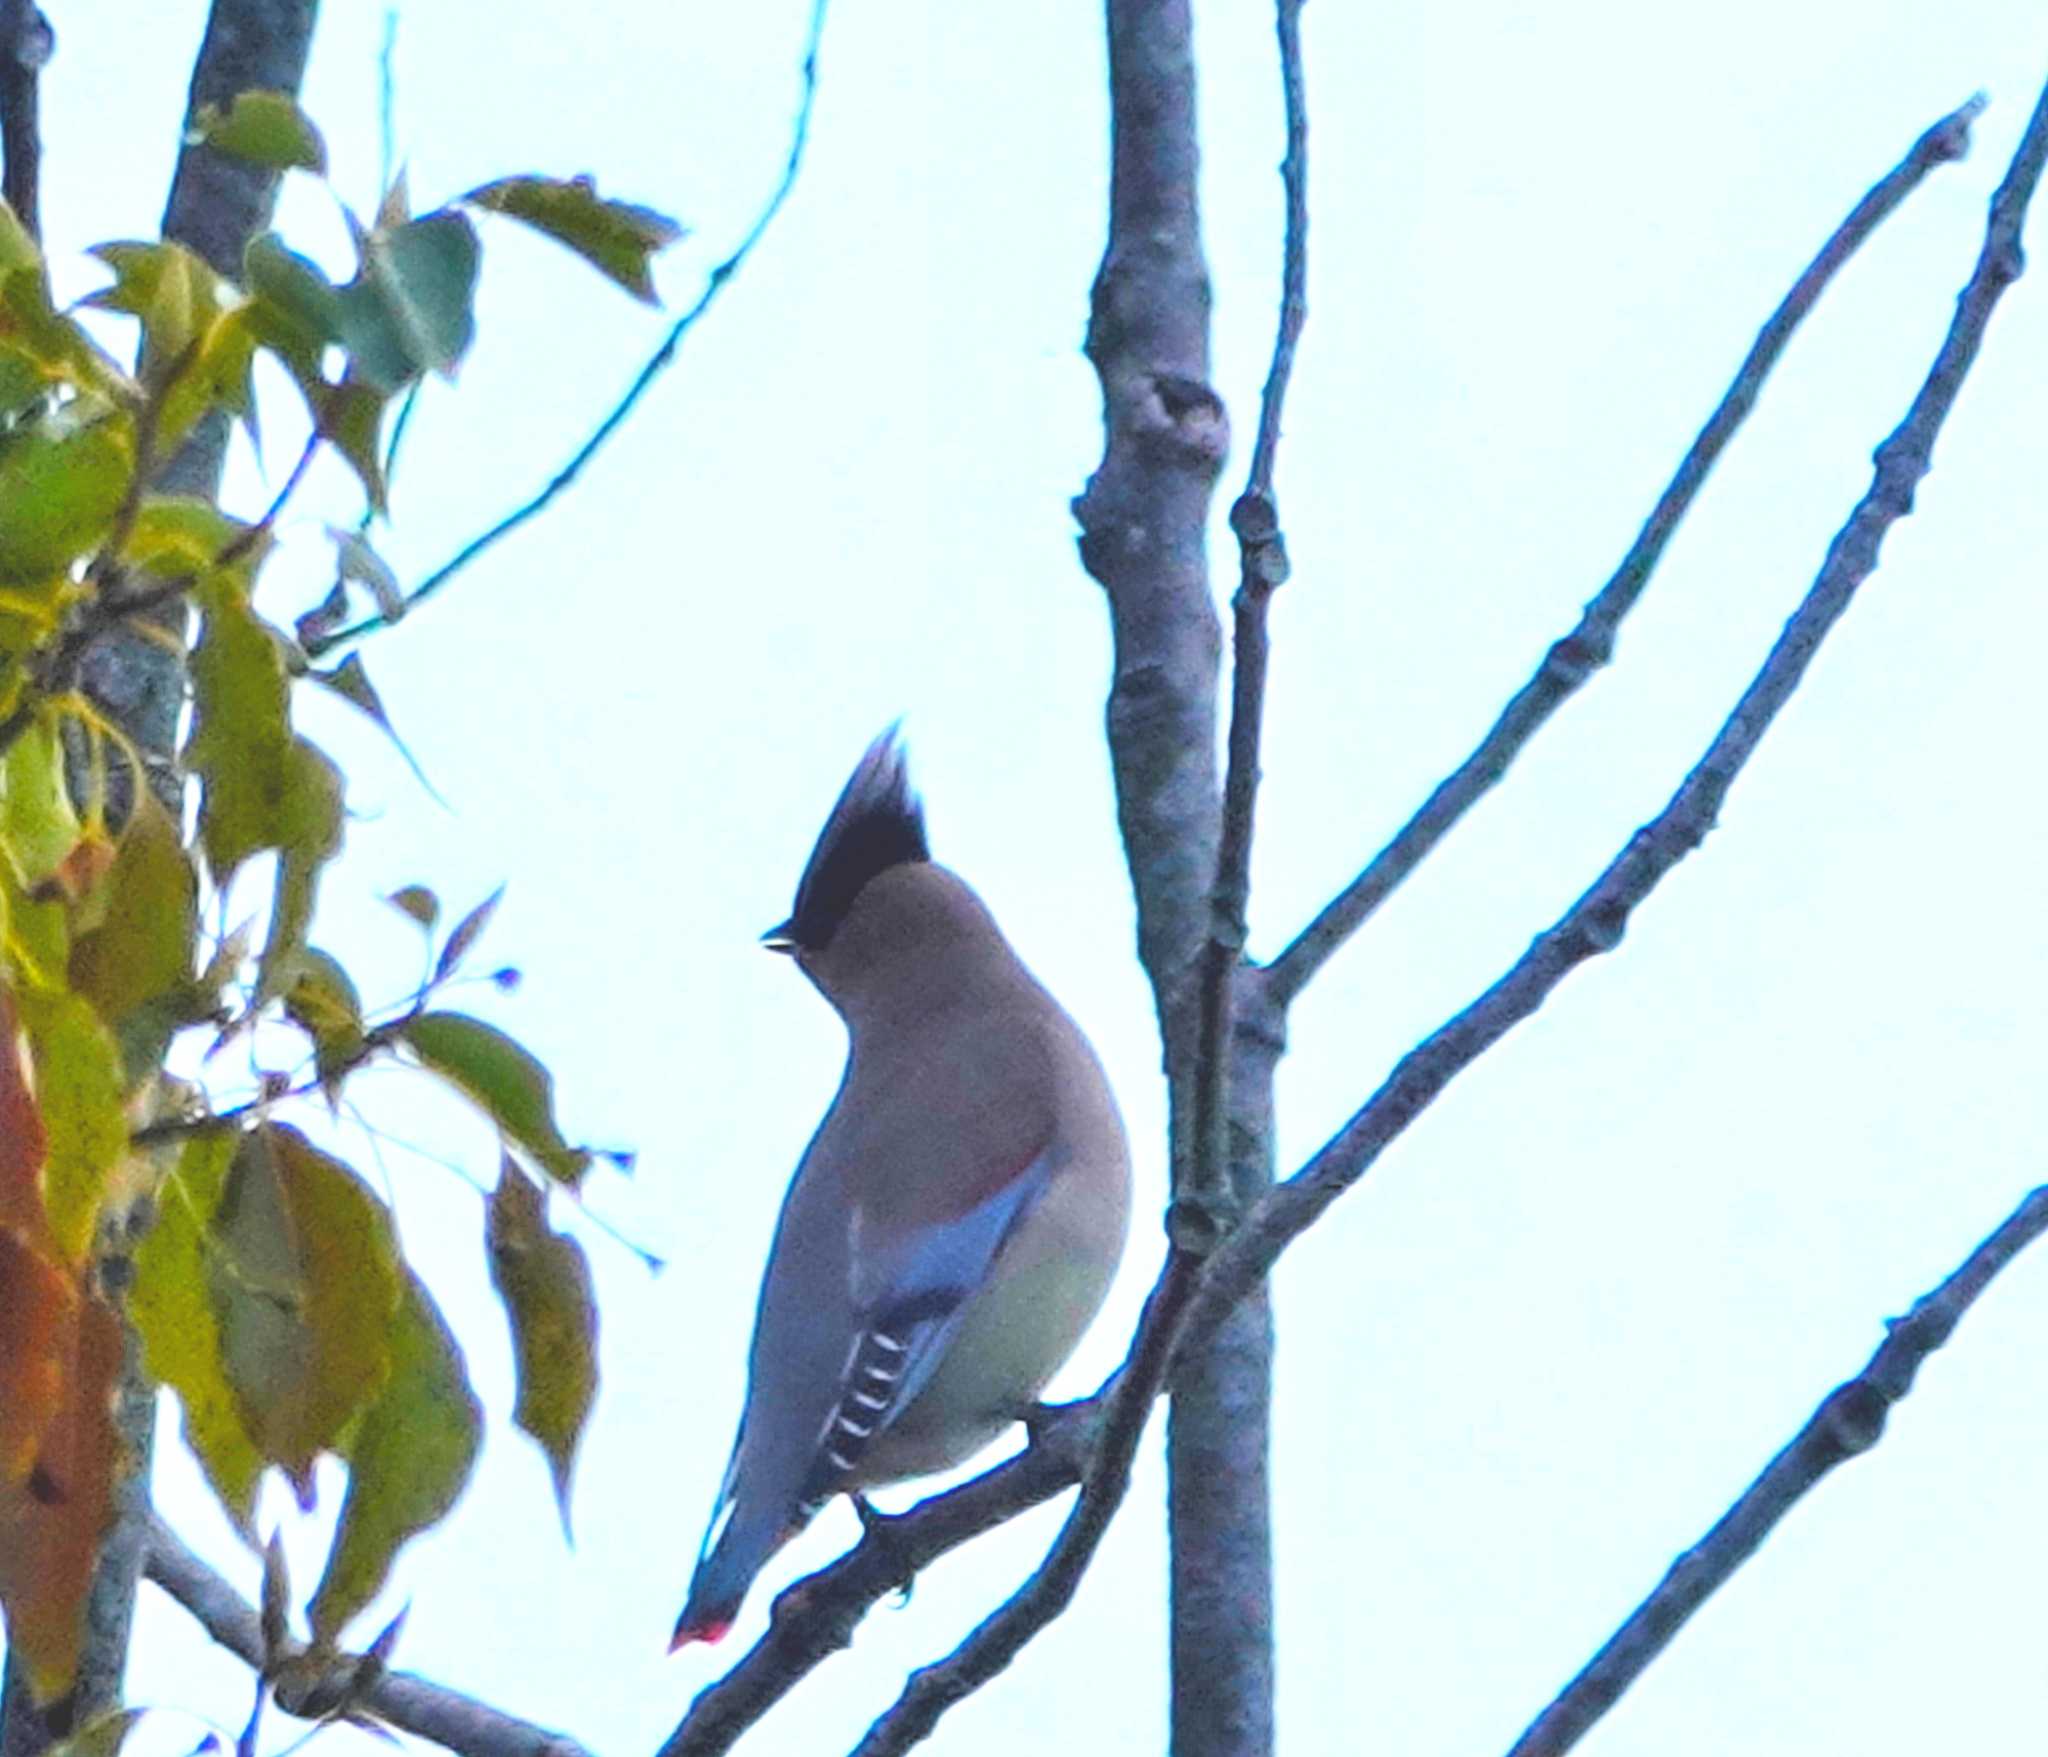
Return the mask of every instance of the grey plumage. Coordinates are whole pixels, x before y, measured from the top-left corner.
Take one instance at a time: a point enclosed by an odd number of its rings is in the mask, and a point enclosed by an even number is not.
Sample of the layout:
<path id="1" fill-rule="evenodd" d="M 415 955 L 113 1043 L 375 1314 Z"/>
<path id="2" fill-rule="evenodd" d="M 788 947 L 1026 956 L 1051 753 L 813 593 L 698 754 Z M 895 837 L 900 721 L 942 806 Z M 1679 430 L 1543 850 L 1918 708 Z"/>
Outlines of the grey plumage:
<path id="1" fill-rule="evenodd" d="M 1014 1422 L 1071 1352 L 1105 1296 L 1127 1231 L 1130 1168 L 1121 1122 L 1099 1063 L 1076 1025 L 1025 968 L 968 885 L 929 858 L 922 817 L 892 727 L 864 755 L 808 862 L 792 917 L 768 942 L 788 951 L 848 1025 L 850 1054 L 838 1094 L 801 1162 L 781 1210 L 757 1311 L 746 1405 L 714 1519 L 675 1642 L 722 1635 L 756 1573 L 830 1495 L 939 1471 L 964 1462 Z"/>

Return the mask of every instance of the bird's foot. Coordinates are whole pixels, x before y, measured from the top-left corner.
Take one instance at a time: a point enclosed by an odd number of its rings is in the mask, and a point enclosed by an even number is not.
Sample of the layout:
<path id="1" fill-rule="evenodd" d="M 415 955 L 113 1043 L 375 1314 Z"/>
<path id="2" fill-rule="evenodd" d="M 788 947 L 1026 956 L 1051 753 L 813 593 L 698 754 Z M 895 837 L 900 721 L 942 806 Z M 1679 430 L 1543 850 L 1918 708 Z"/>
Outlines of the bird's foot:
<path id="1" fill-rule="evenodd" d="M 1071 1411 L 1077 1407 L 1077 1403 L 1050 1403 L 1039 1401 L 1032 1401 L 1016 1407 L 1015 1417 L 1026 1429 L 1028 1444 L 1035 1447 L 1045 1442 L 1059 1427 Z"/>
<path id="2" fill-rule="evenodd" d="M 848 1491 L 848 1496 L 863 1528 L 864 1544 L 871 1543 L 876 1547 L 891 1578 L 895 1581 L 897 1594 L 894 1607 L 901 1609 L 910 1602 L 916 1571 L 914 1563 L 897 1538 L 895 1528 L 903 1516 L 885 1513 L 858 1491 Z"/>

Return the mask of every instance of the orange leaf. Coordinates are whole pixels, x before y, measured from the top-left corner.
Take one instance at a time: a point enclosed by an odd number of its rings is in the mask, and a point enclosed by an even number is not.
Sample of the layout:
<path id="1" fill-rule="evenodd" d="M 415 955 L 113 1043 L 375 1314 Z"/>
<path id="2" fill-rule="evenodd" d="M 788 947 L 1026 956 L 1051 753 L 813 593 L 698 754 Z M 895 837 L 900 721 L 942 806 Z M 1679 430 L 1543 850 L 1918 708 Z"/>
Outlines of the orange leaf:
<path id="1" fill-rule="evenodd" d="M 101 829 L 88 829 L 59 862 L 51 877 L 68 902 L 78 903 L 98 887 L 108 874 L 116 859 L 116 846 Z"/>
<path id="2" fill-rule="evenodd" d="M 85 1609 L 101 1539 L 109 1521 L 121 1447 L 112 1409 L 123 1356 L 123 1335 L 119 1317 L 98 1298 L 86 1298 L 76 1308 L 65 1349 L 62 1396 L 45 1433 L 35 1466 L 22 1483 L 0 1485 L 0 1605 L 5 1608 L 9 1651 L 24 1663 L 33 1693 L 44 1702 L 61 1695 L 71 1684 L 82 1640 Z"/>
<path id="3" fill-rule="evenodd" d="M 40 1183 L 47 1144 L 41 1113 L 29 1088 L 18 1018 L 11 993 L 0 988 L 0 1225 L 18 1229 L 40 1244 L 46 1228 Z"/>
<path id="4" fill-rule="evenodd" d="M 64 1352 L 73 1338 L 78 1294 L 70 1277 L 11 1229 L 0 1228 L 0 1490 L 22 1484 L 31 1471 L 64 1389 Z"/>

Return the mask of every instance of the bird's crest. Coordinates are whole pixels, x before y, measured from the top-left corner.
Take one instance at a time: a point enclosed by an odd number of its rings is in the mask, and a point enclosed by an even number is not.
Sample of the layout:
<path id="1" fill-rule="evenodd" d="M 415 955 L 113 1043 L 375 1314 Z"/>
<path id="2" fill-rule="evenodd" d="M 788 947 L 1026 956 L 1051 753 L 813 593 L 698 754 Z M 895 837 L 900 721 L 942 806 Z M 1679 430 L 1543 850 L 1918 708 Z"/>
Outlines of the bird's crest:
<path id="1" fill-rule="evenodd" d="M 894 866 L 931 859 L 922 805 L 911 785 L 899 723 L 892 723 L 870 744 L 836 802 L 804 869 L 791 918 L 767 936 L 767 941 L 810 950 L 822 949 L 851 909 L 858 894 L 876 876 Z"/>

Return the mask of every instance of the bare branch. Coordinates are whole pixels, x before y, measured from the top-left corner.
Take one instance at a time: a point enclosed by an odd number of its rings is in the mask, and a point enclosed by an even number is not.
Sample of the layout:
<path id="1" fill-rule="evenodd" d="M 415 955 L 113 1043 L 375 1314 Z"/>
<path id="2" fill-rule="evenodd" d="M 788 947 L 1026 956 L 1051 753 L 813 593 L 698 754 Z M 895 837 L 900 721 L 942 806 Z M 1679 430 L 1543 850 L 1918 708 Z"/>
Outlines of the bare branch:
<path id="1" fill-rule="evenodd" d="M 1200 1274 L 1198 1260 L 1175 1248 L 1149 1299 L 1127 1362 L 1105 1399 L 1100 1432 L 1076 1502 L 1045 1558 L 1026 1582 L 943 1660 L 913 1672 L 895 1704 L 874 1723 L 855 1750 L 854 1757 L 893 1757 L 927 1738 L 945 1712 L 1000 1673 L 1037 1634 L 1067 1608 L 1128 1489 L 1131 1466 L 1152 1405 L 1167 1377 L 1181 1318 Z"/>
<path id="2" fill-rule="evenodd" d="M 1883 537 L 1911 509 L 1915 487 L 1930 469 L 1932 448 L 1972 364 L 1998 300 L 2023 269 L 2019 235 L 2048 153 L 2048 90 L 2044 90 L 2006 175 L 1992 198 L 1984 246 L 1935 361 L 1900 426 L 1876 449 L 1873 483 L 1833 540 L 1817 578 L 1716 737 L 1661 812 L 1641 829 L 1585 893 L 1479 998 L 1404 1057 L 1376 1093 L 1295 1175 L 1275 1187 L 1212 1257 L 1190 1312 L 1183 1349 L 1193 1347 L 1268 1271 L 1282 1249 L 1370 1169 L 1382 1151 L 1479 1055 L 1534 1012 L 1573 969 L 1619 944 L 1631 913 L 1713 827 L 1729 789 L 1804 676 L 1822 642 L 1876 566 Z"/>
<path id="3" fill-rule="evenodd" d="M 387 1672 L 369 1687 L 361 1700 L 381 1721 L 468 1757 L 587 1757 L 583 1747 L 569 1737 L 523 1721 L 468 1696 L 409 1673 Z M 260 1672 L 267 1662 L 259 1612 L 158 1518 L 149 1520 L 146 1576 L 188 1611 L 214 1641 Z M 359 1662 L 352 1656 L 336 1655 L 336 1666 L 352 1670 Z M 316 1686 L 307 1694 L 332 1699 L 347 1692 L 321 1691 Z M 274 1698 L 288 1712 L 292 1711 L 287 1692 Z"/>
<path id="4" fill-rule="evenodd" d="M 1210 501 L 1228 443 L 1225 411 L 1208 381 L 1210 289 L 1199 229 L 1194 69 L 1189 0 L 1107 0 L 1112 153 L 1108 243 L 1091 294 L 1086 353 L 1101 382 L 1105 444 L 1101 461 L 1074 505 L 1082 564 L 1104 589 L 1115 648 L 1107 722 L 1121 833 L 1135 893 L 1140 957 L 1154 990 L 1169 1076 L 1172 1182 L 1176 1194 L 1188 1188 L 1194 1151 L 1192 1089 L 1199 1025 L 1195 979 L 1208 932 L 1220 815 L 1214 753 L 1220 631 L 1211 597 L 1205 546 Z"/>
<path id="5" fill-rule="evenodd" d="M 1285 1024 L 1244 955 L 1268 662 L 1268 606 L 1291 571 L 1273 482 L 1286 396 L 1307 311 L 1308 133 L 1300 31 L 1301 0 L 1276 0 L 1274 11 L 1285 130 L 1281 177 L 1285 213 L 1276 330 L 1246 482 L 1231 511 L 1241 575 L 1233 603 L 1233 681 L 1217 869 L 1199 990 L 1199 1054 L 1194 1075 L 1195 1181 L 1192 1190 L 1176 1193 L 1173 1236 L 1189 1249 L 1213 1250 L 1235 1218 L 1269 1191 L 1274 1177 L 1274 1084 Z M 1276 1748 L 1271 1448 L 1274 1327 L 1270 1301 L 1260 1286 L 1174 1374 L 1167 1427 L 1169 1578 L 1169 1742 L 1177 1757 L 1239 1757 Z"/>
<path id="6" fill-rule="evenodd" d="M 1104 1396 L 1100 1392 L 1036 1427 L 1027 1449 L 965 1484 L 927 1499 L 903 1515 L 881 1520 L 857 1546 L 828 1566 L 786 1588 L 775 1602 L 769 1631 L 726 1676 L 705 1688 L 662 1748 L 659 1757 L 718 1757 L 827 1657 L 847 1647 L 861 1618 L 874 1603 L 902 1587 L 938 1557 L 1077 1484 L 1095 1448 Z"/>
<path id="7" fill-rule="evenodd" d="M 407 612 L 445 587 L 458 573 L 545 510 L 579 478 L 585 468 L 628 419 L 659 376 L 671 365 L 683 342 L 758 245 L 792 193 L 803 160 L 815 104 L 819 50 L 828 0 L 814 0 L 801 68 L 801 95 L 788 152 L 779 180 L 750 227 L 732 251 L 711 269 L 699 297 L 676 320 L 622 397 L 578 449 L 541 490 L 466 544 L 404 596 L 403 610 Z M 336 647 L 387 626 L 395 619 L 379 613 L 308 643 L 309 657 L 318 658 Z"/>
<path id="8" fill-rule="evenodd" d="M 0 174 L 0 192 L 30 236 L 40 238 L 39 195 L 41 145 L 39 121 L 39 76 L 54 50 L 54 34 L 47 18 L 31 0 L 0 0 L 0 156 L 4 156 L 4 174 Z"/>
<path id="9" fill-rule="evenodd" d="M 1268 967 L 1268 982 L 1276 1003 L 1285 1006 L 1504 775 L 1522 749 L 1561 707 L 1612 657 L 1620 624 L 1635 604 L 1716 461 L 1748 415 L 1768 374 L 1831 280 L 1870 235 L 1937 166 L 1959 159 L 1967 151 L 1970 125 L 1984 106 L 1979 95 L 1926 130 L 1899 164 L 1864 196 L 1821 250 L 1762 329 L 1728 391 L 1692 445 L 1633 545 L 1571 632 L 1556 642 L 1471 754 L 1442 782 L 1395 836 Z"/>
<path id="10" fill-rule="evenodd" d="M 1508 1757 L 1556 1757 L 1573 1748 L 1672 1641 L 1694 1612 L 1748 1560 L 1795 1505 L 1833 1469 L 1873 1448 L 1883 1435 L 1891 1407 L 1910 1393 L 1922 1362 L 1947 1342 L 1962 1317 L 2006 1266 L 2048 1228 L 2048 1185 L 2034 1189 L 1943 1283 L 1917 1301 L 1905 1317 L 1887 1321 L 1887 1336 L 1860 1373 L 1829 1392 L 1802 1428 L 1696 1545 L 1679 1556 L 1661 1581 L 1587 1665 L 1519 1738 Z"/>
<path id="11" fill-rule="evenodd" d="M 1235 989 L 1246 943 L 1251 860 L 1268 658 L 1267 610 L 1272 595 L 1290 576 L 1274 485 L 1274 473 L 1285 399 L 1306 314 L 1307 184 L 1307 125 L 1299 30 L 1301 0 L 1277 0 L 1276 19 L 1286 118 L 1286 149 L 1282 166 L 1285 212 L 1280 312 L 1247 482 L 1229 515 L 1240 553 L 1240 584 L 1234 598 L 1233 692 L 1217 864 L 1201 972 L 1199 1044 L 1194 1093 L 1196 1145 L 1193 1186 L 1175 1197 L 1208 1207 L 1206 1242 L 1221 1234 L 1217 1223 L 1232 1207 L 1227 1152 L 1228 1078 Z"/>

